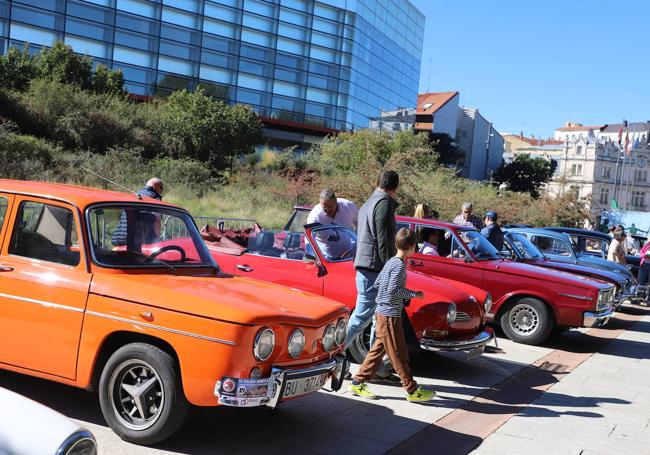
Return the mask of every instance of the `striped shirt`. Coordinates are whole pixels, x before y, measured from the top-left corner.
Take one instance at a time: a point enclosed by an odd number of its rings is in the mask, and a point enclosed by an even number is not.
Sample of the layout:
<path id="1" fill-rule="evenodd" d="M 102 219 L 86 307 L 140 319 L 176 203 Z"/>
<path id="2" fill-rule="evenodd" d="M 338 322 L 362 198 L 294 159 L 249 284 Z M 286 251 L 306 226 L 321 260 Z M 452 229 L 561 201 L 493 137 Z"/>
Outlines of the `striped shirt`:
<path id="1" fill-rule="evenodd" d="M 404 300 L 415 298 L 416 293 L 405 288 L 406 280 L 406 267 L 403 261 L 397 257 L 393 257 L 387 261 L 377 278 L 374 286 L 378 291 L 376 299 L 377 306 L 376 313 L 389 317 L 401 317 L 404 304 Z"/>

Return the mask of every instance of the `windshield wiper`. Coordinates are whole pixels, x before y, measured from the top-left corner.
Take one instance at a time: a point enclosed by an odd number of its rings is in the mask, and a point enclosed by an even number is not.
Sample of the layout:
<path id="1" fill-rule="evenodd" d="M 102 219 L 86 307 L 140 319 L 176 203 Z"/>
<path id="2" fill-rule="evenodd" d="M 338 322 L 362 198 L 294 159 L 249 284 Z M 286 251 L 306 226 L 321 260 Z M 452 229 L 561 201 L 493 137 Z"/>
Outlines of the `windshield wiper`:
<path id="1" fill-rule="evenodd" d="M 142 257 L 150 261 L 151 262 L 155 261 L 158 264 L 162 265 L 167 268 L 175 274 L 176 270 L 176 268 L 167 262 L 163 260 L 156 258 L 150 256 L 140 252 L 130 250 L 126 250 L 128 253 L 133 254 L 137 256 Z"/>

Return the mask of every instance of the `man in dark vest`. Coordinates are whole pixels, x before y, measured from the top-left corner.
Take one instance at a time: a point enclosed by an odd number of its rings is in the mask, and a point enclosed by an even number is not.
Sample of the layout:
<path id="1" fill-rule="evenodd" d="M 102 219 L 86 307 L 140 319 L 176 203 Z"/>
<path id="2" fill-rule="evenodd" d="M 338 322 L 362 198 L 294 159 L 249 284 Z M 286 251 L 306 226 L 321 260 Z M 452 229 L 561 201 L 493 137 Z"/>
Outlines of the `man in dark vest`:
<path id="1" fill-rule="evenodd" d="M 357 299 L 355 308 L 349 320 L 345 345 L 346 349 L 368 325 L 372 322 L 376 307 L 377 290 L 374 286 L 376 278 L 386 262 L 396 254 L 395 237 L 396 232 L 395 211 L 398 205 L 394 198 L 399 184 L 399 175 L 394 171 L 388 170 L 382 172 L 378 179 L 377 186 L 374 192 L 359 210 L 357 230 L 357 248 L 354 261 L 354 265 L 356 272 Z M 374 339 L 374 326 L 371 335 L 371 346 Z"/>

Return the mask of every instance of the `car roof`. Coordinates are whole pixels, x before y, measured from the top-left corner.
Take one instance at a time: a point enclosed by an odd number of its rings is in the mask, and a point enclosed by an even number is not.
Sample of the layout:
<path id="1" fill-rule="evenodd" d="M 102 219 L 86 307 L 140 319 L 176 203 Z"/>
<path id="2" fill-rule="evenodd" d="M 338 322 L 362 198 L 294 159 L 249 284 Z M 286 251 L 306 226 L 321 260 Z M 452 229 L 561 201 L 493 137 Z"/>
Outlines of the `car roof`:
<path id="1" fill-rule="evenodd" d="M 604 239 L 611 240 L 608 234 L 596 231 L 579 228 L 551 227 L 544 227 L 543 229 L 552 231 L 557 232 L 562 232 L 570 234 L 601 238 Z"/>
<path id="2" fill-rule="evenodd" d="M 133 203 L 142 202 L 151 203 L 175 207 L 172 204 L 164 203 L 155 199 L 144 197 L 140 199 L 135 193 L 128 193 L 81 186 L 45 182 L 13 180 L 0 179 L 0 192 L 19 194 L 47 198 L 67 202 L 75 205 L 82 210 L 92 204 L 104 202 L 128 202 Z"/>
<path id="3" fill-rule="evenodd" d="M 542 235 L 555 238 L 561 238 L 565 240 L 570 240 L 569 235 L 565 233 L 555 231 L 542 228 L 508 228 L 503 230 L 506 232 L 523 232 L 533 234 Z"/>

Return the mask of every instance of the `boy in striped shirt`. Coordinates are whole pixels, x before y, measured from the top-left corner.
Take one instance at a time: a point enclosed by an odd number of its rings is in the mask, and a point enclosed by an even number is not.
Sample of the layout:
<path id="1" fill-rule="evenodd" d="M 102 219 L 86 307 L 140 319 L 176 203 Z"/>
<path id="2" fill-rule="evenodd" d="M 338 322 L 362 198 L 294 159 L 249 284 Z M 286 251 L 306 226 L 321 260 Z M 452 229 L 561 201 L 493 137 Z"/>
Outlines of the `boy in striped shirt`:
<path id="1" fill-rule="evenodd" d="M 414 298 L 424 299 L 422 291 L 413 291 L 406 288 L 406 259 L 414 254 L 417 242 L 415 233 L 407 228 L 402 228 L 397 232 L 395 239 L 397 254 L 386 262 L 375 283 L 378 293 L 376 298 L 377 306 L 375 311 L 376 321 L 375 341 L 356 375 L 354 376 L 349 388 L 354 395 L 369 399 L 377 399 L 376 395 L 370 391 L 366 384 L 373 376 L 375 372 L 382 362 L 383 356 L 387 353 L 393 367 L 399 376 L 406 393 L 407 400 L 411 402 L 418 402 L 429 401 L 435 398 L 435 392 L 418 386 L 413 378 L 410 368 L 408 350 L 402 324 L 402 312 L 405 301 Z"/>

